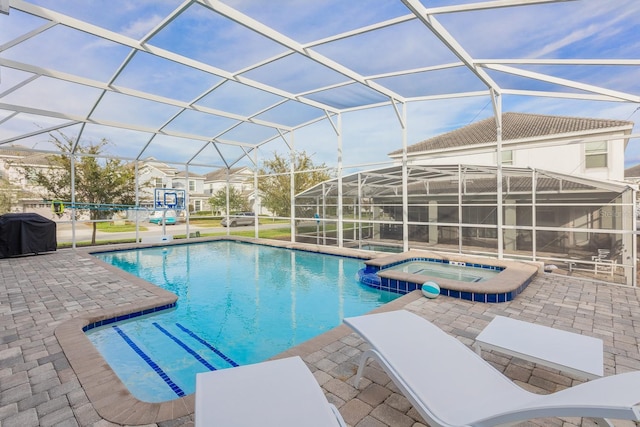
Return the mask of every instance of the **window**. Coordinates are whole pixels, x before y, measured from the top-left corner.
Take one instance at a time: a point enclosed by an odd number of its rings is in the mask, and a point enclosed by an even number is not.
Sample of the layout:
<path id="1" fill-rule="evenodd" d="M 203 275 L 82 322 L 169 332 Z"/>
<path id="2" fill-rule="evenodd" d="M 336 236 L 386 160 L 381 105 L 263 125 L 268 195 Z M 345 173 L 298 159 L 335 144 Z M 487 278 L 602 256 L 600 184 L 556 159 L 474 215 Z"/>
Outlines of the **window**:
<path id="1" fill-rule="evenodd" d="M 201 202 L 200 200 L 196 200 L 194 203 L 195 209 L 195 211 L 201 211 Z"/>
<path id="2" fill-rule="evenodd" d="M 513 151 L 511 150 L 504 150 L 501 152 L 502 156 L 502 164 L 505 165 L 513 165 Z"/>
<path id="3" fill-rule="evenodd" d="M 163 188 L 163 185 L 162 178 L 156 177 L 158 178 L 154 178 L 154 182 L 155 188 Z"/>
<path id="4" fill-rule="evenodd" d="M 591 142 L 585 144 L 585 168 L 598 168 L 607 167 L 607 144 L 606 140 L 601 142 Z"/>
<path id="5" fill-rule="evenodd" d="M 37 176 L 37 172 L 33 170 L 28 170 L 30 171 L 26 171 L 25 175 L 27 184 L 34 185 L 38 185 Z"/>
<path id="6" fill-rule="evenodd" d="M 191 192 L 195 191 L 196 187 L 196 184 L 194 180 L 189 180 L 189 191 Z"/>

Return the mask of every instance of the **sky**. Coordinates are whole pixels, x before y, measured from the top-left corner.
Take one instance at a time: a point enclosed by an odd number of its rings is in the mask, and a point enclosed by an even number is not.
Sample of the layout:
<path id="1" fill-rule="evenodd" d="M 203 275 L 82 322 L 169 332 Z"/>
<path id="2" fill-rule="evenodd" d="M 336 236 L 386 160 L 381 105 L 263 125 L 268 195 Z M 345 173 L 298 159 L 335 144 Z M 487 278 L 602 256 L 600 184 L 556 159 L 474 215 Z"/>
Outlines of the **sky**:
<path id="1" fill-rule="evenodd" d="M 311 154 L 316 163 L 336 164 L 340 156 L 346 168 L 389 162 L 388 153 L 403 147 L 402 123 L 389 103 L 389 92 L 408 101 L 406 105 L 407 145 L 493 116 L 493 108 L 484 84 L 466 67 L 440 67 L 460 61 L 420 20 L 400 19 L 411 13 L 400 0 L 272 0 L 232 0 L 209 2 L 224 13 L 219 14 L 196 2 L 168 21 L 164 19 L 183 3 L 177 0 L 100 1 L 66 0 L 27 0 L 32 4 L 47 8 L 136 41 L 143 40 L 152 48 L 132 55 L 128 46 L 60 25 L 45 28 L 46 20 L 15 9 L 0 17 L 0 73 L 0 143 L 8 141 L 38 149 L 49 149 L 46 134 L 17 139 L 21 135 L 71 123 L 70 118 L 90 117 L 93 122 L 83 128 L 84 140 L 110 139 L 111 154 L 128 158 L 153 156 L 161 160 L 214 166 L 251 165 L 254 157 L 244 155 L 259 143 L 258 161 L 293 147 Z M 549 83 L 512 74 L 505 68 L 483 69 L 487 76 L 503 89 L 587 94 L 591 86 L 627 96 L 627 102 L 584 100 L 506 94 L 501 97 L 503 111 L 640 121 L 640 3 L 636 0 L 579 0 L 556 3 L 436 15 L 437 24 L 473 60 L 543 59 L 630 60 L 625 66 L 597 65 L 501 64 L 554 77 Z M 250 18 L 259 26 L 267 26 L 287 47 L 223 16 L 228 6 Z M 631 139 L 624 155 L 626 167 L 640 163 L 640 140 Z M 335 40 L 327 38 L 396 18 L 397 24 Z M 190 58 L 200 65 L 189 66 L 152 54 L 156 49 Z M 309 49 L 332 65 L 327 67 L 289 49 Z M 434 8 L 477 1 L 422 0 L 425 6 Z M 64 81 L 45 76 L 33 79 L 33 70 L 22 63 L 65 77 Z M 339 136 L 318 103 L 326 104 L 332 111 L 342 111 L 341 118 L 333 117 Z M 364 77 L 374 88 L 359 83 L 343 85 L 352 76 Z M 566 88 L 562 79 L 578 81 L 584 88 Z M 160 103 L 134 96 L 140 93 L 169 101 Z M 58 117 L 39 116 L 36 110 L 57 111 Z M 63 132 L 75 135 L 82 127 L 70 124 Z M 153 138 L 139 129 L 167 131 Z M 104 124 L 122 123 L 131 129 L 113 129 Z M 285 99 L 283 93 L 307 100 L 303 103 Z M 10 113 L 12 104 L 24 109 L 17 116 Z M 223 143 L 214 147 L 205 140 L 215 137 Z M 238 125 L 238 117 L 252 118 L 253 122 Z M 74 79 L 87 79 L 91 85 L 79 85 Z M 101 88 L 111 83 L 114 90 L 103 93 Z M 274 89 L 276 93 L 258 89 L 262 84 Z M 458 92 L 478 95 L 450 98 Z M 408 75 L 394 75 L 401 70 L 414 70 Z M 446 98 L 418 101 L 424 96 Z M 286 130 L 310 123 L 290 133 Z M 273 124 L 285 129 L 280 135 Z"/>

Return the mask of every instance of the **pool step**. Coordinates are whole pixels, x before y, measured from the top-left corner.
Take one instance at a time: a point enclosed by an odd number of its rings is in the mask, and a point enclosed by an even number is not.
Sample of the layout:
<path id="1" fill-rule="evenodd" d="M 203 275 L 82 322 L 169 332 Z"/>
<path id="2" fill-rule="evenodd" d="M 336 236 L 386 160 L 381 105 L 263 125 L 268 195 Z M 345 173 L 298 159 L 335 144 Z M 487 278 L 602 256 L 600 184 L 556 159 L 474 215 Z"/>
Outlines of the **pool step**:
<path id="1" fill-rule="evenodd" d="M 146 367 L 157 374 L 179 398 L 185 395 L 184 388 L 193 388 L 188 385 L 183 385 L 185 373 L 178 371 L 183 370 L 188 371 L 189 382 L 195 382 L 195 374 L 199 372 L 210 371 L 231 366 L 238 366 L 238 364 L 218 349 L 189 329 L 179 323 L 163 325 L 153 321 L 152 325 L 156 328 L 145 328 L 144 339 L 137 337 L 135 331 L 131 331 L 128 335 L 120 326 L 114 325 L 113 329 L 117 334 L 135 353 L 145 363 L 140 363 L 140 367 Z M 181 367 L 162 359 L 162 355 L 170 354 L 172 360 L 182 360 L 185 365 Z M 195 365 L 186 362 L 191 359 L 195 359 L 199 363 Z M 179 355 L 184 352 L 184 358 Z"/>

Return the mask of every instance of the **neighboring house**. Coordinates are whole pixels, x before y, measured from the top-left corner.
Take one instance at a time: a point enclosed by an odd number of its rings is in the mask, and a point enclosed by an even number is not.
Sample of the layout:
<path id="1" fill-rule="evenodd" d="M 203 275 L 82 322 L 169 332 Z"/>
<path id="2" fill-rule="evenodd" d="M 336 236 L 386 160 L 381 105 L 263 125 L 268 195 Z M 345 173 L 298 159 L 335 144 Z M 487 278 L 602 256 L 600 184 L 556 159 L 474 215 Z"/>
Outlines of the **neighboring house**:
<path id="1" fill-rule="evenodd" d="M 209 196 L 204 193 L 204 186 L 205 176 L 191 172 L 187 175 L 186 171 L 180 171 L 173 177 L 172 184 L 172 188 L 179 189 L 184 189 L 188 194 L 190 211 L 197 212 L 206 209 Z"/>
<path id="2" fill-rule="evenodd" d="M 212 172 L 205 175 L 205 179 L 204 183 L 205 193 L 210 197 L 219 191 L 226 189 L 228 179 L 230 186 L 245 196 L 252 211 L 256 212 L 260 215 L 268 214 L 267 211 L 256 205 L 256 201 L 254 185 L 254 171 L 247 167 L 241 167 L 237 168 L 230 168 L 227 175 L 227 169 L 220 169 Z M 222 215 L 225 212 L 217 212 Z"/>
<path id="3" fill-rule="evenodd" d="M 47 217 L 52 217 L 51 206 L 43 200 L 42 194 L 45 192 L 33 182 L 23 173 L 22 168 L 26 166 L 45 169 L 51 169 L 52 167 L 47 157 L 49 154 L 41 153 L 30 150 L 23 146 L 17 145 L 7 146 L 0 148 L 0 178 L 5 179 L 8 183 L 10 188 L 12 203 L 11 212 L 35 212 Z"/>
<path id="4" fill-rule="evenodd" d="M 238 168 L 230 168 L 228 174 L 229 185 L 242 193 L 248 193 L 253 192 L 254 184 L 254 173 L 249 167 L 240 167 Z M 209 173 L 204 176 L 204 193 L 211 196 L 220 190 L 226 188 L 227 184 L 227 169 L 219 169 Z"/>
<path id="5" fill-rule="evenodd" d="M 628 142 L 627 136 L 632 133 L 633 122 L 626 121 L 516 113 L 509 112 L 502 115 L 502 164 L 506 166 L 537 168 L 570 175 L 579 175 L 597 179 L 616 181 L 624 181 L 624 152 Z M 492 117 L 406 147 L 408 160 L 416 164 L 430 165 L 461 164 L 484 165 L 496 165 L 497 132 L 495 119 Z M 399 162 L 402 158 L 402 150 L 396 150 L 388 155 Z"/>
<path id="6" fill-rule="evenodd" d="M 155 198 L 156 189 L 167 189 L 184 190 L 188 195 L 189 205 L 190 211 L 199 211 L 204 209 L 208 196 L 205 194 L 204 187 L 205 176 L 191 172 L 187 175 L 186 171 L 179 171 L 175 168 L 153 158 L 149 158 L 139 162 L 139 180 L 141 205 L 147 205 L 152 208 Z"/>
<path id="7" fill-rule="evenodd" d="M 37 187 L 22 171 L 22 167 L 27 166 L 51 170 L 52 166 L 48 159 L 51 154 L 32 151 L 23 146 L 16 145 L 0 147 L 0 177 L 8 182 L 15 191 L 13 195 L 12 212 L 36 212 L 47 217 L 52 216 L 51 205 L 42 199 L 43 189 Z M 189 195 L 189 205 L 192 211 L 198 211 L 208 208 L 207 201 L 210 196 L 205 193 L 205 176 L 194 173 L 189 173 L 188 178 L 186 173 L 153 158 L 149 158 L 139 162 L 139 172 L 140 205 L 151 209 L 154 205 L 155 190 L 160 188 L 182 190 Z"/>

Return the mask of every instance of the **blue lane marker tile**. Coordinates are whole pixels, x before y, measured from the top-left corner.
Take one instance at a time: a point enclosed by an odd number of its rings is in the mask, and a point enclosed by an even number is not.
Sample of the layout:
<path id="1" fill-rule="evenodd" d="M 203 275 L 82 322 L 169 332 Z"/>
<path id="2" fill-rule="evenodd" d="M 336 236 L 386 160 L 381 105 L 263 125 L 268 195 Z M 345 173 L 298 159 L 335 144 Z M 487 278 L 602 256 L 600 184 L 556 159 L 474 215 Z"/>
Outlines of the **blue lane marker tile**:
<path id="1" fill-rule="evenodd" d="M 178 323 L 176 323 L 176 326 L 196 340 L 211 350 L 220 357 L 231 365 L 235 367 L 240 366 L 219 350 L 214 347 L 206 341 L 195 334 L 195 333 Z"/>
<path id="2" fill-rule="evenodd" d="M 154 370 L 165 382 L 179 397 L 185 396 L 184 391 L 170 379 L 162 369 L 141 349 L 127 336 L 125 332 L 121 330 L 118 326 L 112 326 L 116 331 L 131 348 Z"/>
<path id="3" fill-rule="evenodd" d="M 217 370 L 217 369 L 204 359 L 186 344 L 173 335 L 157 323 L 153 322 L 152 324 L 168 337 L 181 347 L 188 353 L 192 356 L 211 371 Z"/>

